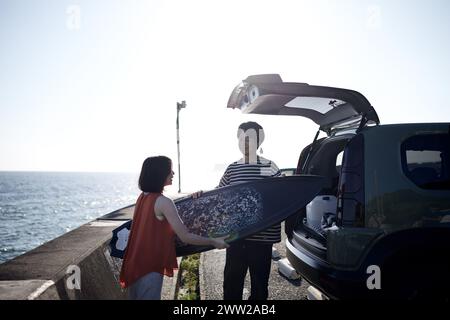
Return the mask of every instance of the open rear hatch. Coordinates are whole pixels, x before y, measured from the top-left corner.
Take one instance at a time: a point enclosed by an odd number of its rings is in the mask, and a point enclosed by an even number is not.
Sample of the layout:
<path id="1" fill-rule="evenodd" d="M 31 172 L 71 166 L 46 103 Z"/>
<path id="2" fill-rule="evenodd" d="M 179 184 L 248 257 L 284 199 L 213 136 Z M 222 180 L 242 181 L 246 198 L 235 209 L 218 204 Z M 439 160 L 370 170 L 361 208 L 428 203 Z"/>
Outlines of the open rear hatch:
<path id="1" fill-rule="evenodd" d="M 240 109 L 243 113 L 302 116 L 310 119 L 320 126 L 320 129 L 330 135 L 334 132 L 344 129 L 358 129 L 371 124 L 379 124 L 378 115 L 367 99 L 360 93 L 352 90 L 328 87 L 309 85 L 305 83 L 297 83 L 283 82 L 280 76 L 275 74 L 249 76 L 234 89 L 229 99 L 227 107 Z"/>
<path id="2" fill-rule="evenodd" d="M 238 109 L 247 114 L 278 115 L 299 116 L 309 118 L 319 126 L 319 130 L 316 135 L 313 142 L 306 152 L 305 156 L 300 158 L 296 174 L 304 174 L 317 141 L 320 131 L 324 131 L 329 136 L 333 135 L 340 131 L 350 130 L 356 132 L 369 125 L 378 125 L 380 121 L 376 112 L 367 99 L 359 92 L 346 89 L 311 85 L 304 83 L 283 82 L 280 76 L 276 74 L 267 74 L 263 75 L 252 75 L 243 80 L 232 92 L 227 105 L 227 108 Z M 291 230 L 295 225 L 295 231 L 291 235 L 293 241 L 324 259 L 326 255 L 326 238 L 325 233 L 320 227 L 320 219 L 315 224 L 303 222 L 311 219 L 296 219 L 299 217 L 306 216 L 308 211 L 303 207 L 304 212 L 299 214 L 288 223 Z M 308 204 L 312 207 L 317 201 L 320 205 L 321 198 L 317 197 Z M 336 197 L 336 194 L 331 194 L 322 198 Z"/>

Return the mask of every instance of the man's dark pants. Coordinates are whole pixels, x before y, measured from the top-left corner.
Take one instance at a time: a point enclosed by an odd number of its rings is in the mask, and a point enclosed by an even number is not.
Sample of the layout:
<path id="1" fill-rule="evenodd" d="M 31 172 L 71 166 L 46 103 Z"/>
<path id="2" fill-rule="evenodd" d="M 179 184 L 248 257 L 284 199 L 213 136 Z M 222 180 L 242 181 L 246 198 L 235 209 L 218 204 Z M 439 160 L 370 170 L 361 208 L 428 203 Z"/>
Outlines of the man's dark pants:
<path id="1" fill-rule="evenodd" d="M 226 263 L 224 273 L 224 281 L 223 285 L 224 295 L 224 300 L 242 300 L 243 289 L 246 274 L 248 269 L 250 270 L 251 284 L 251 294 L 248 300 L 267 300 L 268 296 L 268 282 L 270 274 L 271 266 L 272 248 L 273 244 L 261 242 L 240 240 L 242 241 L 237 241 L 230 245 L 226 252 Z"/>

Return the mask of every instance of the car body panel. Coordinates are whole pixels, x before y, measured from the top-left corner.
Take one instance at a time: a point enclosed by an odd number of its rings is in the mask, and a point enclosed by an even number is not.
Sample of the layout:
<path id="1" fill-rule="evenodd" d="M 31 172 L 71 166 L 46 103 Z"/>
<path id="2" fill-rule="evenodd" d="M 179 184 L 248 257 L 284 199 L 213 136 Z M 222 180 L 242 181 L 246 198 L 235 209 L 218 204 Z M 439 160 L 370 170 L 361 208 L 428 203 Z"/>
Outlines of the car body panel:
<path id="1" fill-rule="evenodd" d="M 419 134 L 449 134 L 449 123 L 431 123 L 429 124 L 407 124 L 387 125 L 371 128 L 360 133 L 364 134 L 365 162 L 365 226 L 369 228 L 379 228 L 387 233 L 409 228 L 431 226 L 433 219 L 437 226 L 446 226 L 445 220 L 441 220 L 450 214 L 450 190 L 426 190 L 417 186 L 403 173 L 400 149 L 401 143 L 410 137 Z"/>

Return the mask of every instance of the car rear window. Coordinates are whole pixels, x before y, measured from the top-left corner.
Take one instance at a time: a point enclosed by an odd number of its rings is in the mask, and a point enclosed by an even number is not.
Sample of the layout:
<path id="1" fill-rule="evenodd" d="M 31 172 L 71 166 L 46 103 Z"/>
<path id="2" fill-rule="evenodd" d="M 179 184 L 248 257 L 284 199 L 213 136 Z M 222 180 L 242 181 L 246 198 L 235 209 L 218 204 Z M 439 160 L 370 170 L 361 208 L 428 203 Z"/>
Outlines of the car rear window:
<path id="1" fill-rule="evenodd" d="M 411 137 L 404 141 L 401 147 L 402 157 L 402 167 L 405 174 L 411 181 L 419 187 L 425 189 L 433 189 L 431 190 L 441 189 L 450 190 L 450 134 L 425 134 Z"/>
<path id="2" fill-rule="evenodd" d="M 340 100 L 328 98 L 314 97 L 297 97 L 285 104 L 286 107 L 295 108 L 308 109 L 316 111 L 322 114 L 325 114 L 337 107 L 346 104 L 346 102 Z"/>

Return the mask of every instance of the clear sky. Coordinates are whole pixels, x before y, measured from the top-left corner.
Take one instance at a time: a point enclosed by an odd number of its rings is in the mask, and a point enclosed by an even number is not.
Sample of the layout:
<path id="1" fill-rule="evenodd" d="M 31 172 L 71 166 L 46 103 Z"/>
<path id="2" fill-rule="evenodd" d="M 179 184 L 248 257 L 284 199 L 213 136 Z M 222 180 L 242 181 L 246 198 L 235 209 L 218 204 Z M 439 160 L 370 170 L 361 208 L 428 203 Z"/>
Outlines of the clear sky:
<path id="1" fill-rule="evenodd" d="M 225 108 L 232 88 L 250 74 L 279 73 L 285 81 L 349 88 L 362 92 L 376 109 L 382 123 L 427 122 L 450 121 L 450 87 L 450 2 L 445 0 L 420 1 L 302 0 L 253 1 L 235 0 L 218 1 L 188 0 L 141 1 L 135 0 L 0 0 L 0 170 L 55 171 L 120 171 L 139 172 L 144 157 L 160 154 L 169 155 L 176 162 L 176 101 L 186 100 L 187 106 L 180 115 L 182 190 L 210 189 L 216 185 L 227 164 L 239 158 L 236 135 L 237 127 L 243 121 L 257 120 L 266 130 L 263 156 L 273 160 L 281 167 L 295 167 L 300 150 L 313 139 L 317 127 L 311 120 L 298 118 L 243 115 L 238 111 Z"/>

